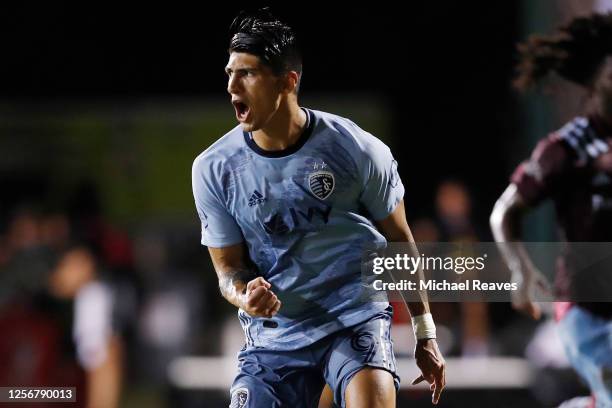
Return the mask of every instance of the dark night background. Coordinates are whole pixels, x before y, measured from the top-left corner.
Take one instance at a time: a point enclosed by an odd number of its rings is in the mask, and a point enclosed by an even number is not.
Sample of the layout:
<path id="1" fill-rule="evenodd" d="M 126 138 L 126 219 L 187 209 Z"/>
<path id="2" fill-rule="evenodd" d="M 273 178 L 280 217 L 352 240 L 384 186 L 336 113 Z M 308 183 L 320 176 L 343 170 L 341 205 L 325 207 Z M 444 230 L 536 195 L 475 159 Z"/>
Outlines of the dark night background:
<path id="1" fill-rule="evenodd" d="M 226 324 L 237 326 L 234 309 L 218 295 L 217 279 L 205 250 L 199 244 L 199 223 L 193 203 L 190 174 L 192 161 L 200 152 L 236 124 L 226 87 L 228 28 L 234 16 L 246 5 L 234 1 L 197 6 L 174 3 L 61 5 L 54 3 L 5 6 L 0 14 L 0 321 L 7 310 L 6 292 L 27 304 L 32 291 L 44 292 L 53 266 L 16 284 L 9 273 L 19 256 L 36 258 L 34 250 L 51 242 L 60 248 L 72 239 L 89 239 L 101 247 L 96 254 L 111 278 L 136 293 L 130 328 L 121 333 L 127 348 L 124 406 L 228 406 L 225 385 L 212 392 L 186 391 L 168 379 L 168 365 L 180 356 L 231 356 L 244 342 L 241 330 L 226 335 Z M 405 200 L 409 224 L 421 233 L 444 227 L 438 201 L 441 183 L 453 179 L 468 192 L 452 190 L 446 201 L 468 195 L 465 218 L 471 240 L 491 241 L 487 218 L 515 166 L 530 154 L 536 140 L 566 120 L 546 95 L 518 95 L 511 86 L 516 58 L 516 44 L 532 32 L 547 32 L 576 13 L 592 9 L 595 1 L 576 2 L 566 1 L 476 1 L 469 2 L 441 1 L 410 2 L 403 5 L 388 3 L 284 2 L 272 6 L 274 13 L 294 27 L 303 48 L 304 68 L 300 97 L 305 106 L 345 115 L 390 145 L 406 189 Z M 484 358 L 509 357 L 527 366 L 524 350 L 535 327 L 506 303 L 482 304 L 470 310 L 459 304 L 439 306 L 435 320 L 449 335 L 444 353 L 457 361 L 476 355 Z M 450 388 L 441 406 L 532 406 L 550 406 L 583 391 L 568 368 L 560 381 L 556 373 L 542 375 L 545 385 L 535 384 L 504 390 Z M 533 240 L 550 238 L 551 212 L 545 208 L 536 214 L 526 231 Z M 426 393 L 409 391 L 402 396 L 417 406 L 430 406 Z M 42 225 L 71 225 L 65 236 L 44 234 Z M 180 331 L 173 325 L 185 320 L 181 340 L 170 347 L 166 336 Z M 482 333 L 471 350 L 467 328 L 471 323 Z M 452 240 L 444 233 L 430 240 Z M 116 309 L 130 309 L 124 298 Z M 63 335 L 71 343 L 69 325 Z"/>
<path id="2" fill-rule="evenodd" d="M 314 94 L 374 94 L 385 99 L 390 110 L 394 154 L 400 158 L 400 170 L 408 192 L 407 203 L 410 213 L 423 214 L 432 198 L 436 182 L 449 176 L 465 180 L 476 196 L 480 211 L 486 212 L 507 181 L 509 165 L 508 148 L 517 137 L 518 130 L 515 97 L 510 87 L 515 42 L 519 36 L 519 2 L 478 2 L 465 3 L 451 2 L 422 2 L 404 8 L 386 5 L 353 5 L 327 4 L 323 6 L 286 4 L 273 9 L 295 27 L 302 44 L 305 62 L 302 97 Z M 227 60 L 228 26 L 240 5 L 216 3 L 215 10 L 156 5 L 109 8 L 80 6 L 63 8 L 48 4 L 35 9 L 25 5 L 11 13 L 3 13 L 2 60 L 0 89 L 6 102 L 24 104 L 63 100 L 136 100 L 146 98 L 224 96 L 225 79 L 223 68 Z"/>

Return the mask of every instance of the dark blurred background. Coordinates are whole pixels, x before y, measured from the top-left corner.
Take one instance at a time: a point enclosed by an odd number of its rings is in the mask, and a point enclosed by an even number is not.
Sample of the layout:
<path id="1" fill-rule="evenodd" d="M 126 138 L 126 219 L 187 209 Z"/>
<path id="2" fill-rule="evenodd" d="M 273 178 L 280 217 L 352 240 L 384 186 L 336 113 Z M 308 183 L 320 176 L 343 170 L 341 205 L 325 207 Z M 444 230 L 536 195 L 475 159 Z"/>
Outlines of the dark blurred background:
<path id="1" fill-rule="evenodd" d="M 14 327 L 12 338 L 1 342 L 0 385 L 47 384 L 59 372 L 72 372 L 56 384 L 83 383 L 84 395 L 100 388 L 121 389 L 121 406 L 227 406 L 225 380 L 204 379 L 206 370 L 235 369 L 234 354 L 244 342 L 233 309 L 220 296 L 206 250 L 199 245 L 199 224 L 193 203 L 190 175 L 192 161 L 198 154 L 235 125 L 223 70 L 227 61 L 228 27 L 237 12 L 254 4 L 222 3 L 197 7 L 184 4 L 108 5 L 27 4 L 5 8 L 0 15 L 0 266 L 0 327 Z M 406 190 L 408 219 L 420 240 L 489 240 L 488 215 L 515 166 L 528 155 L 535 142 L 576 113 L 580 93 L 565 83 L 539 94 L 518 95 L 510 88 L 516 60 L 515 44 L 533 32 L 547 32 L 574 16 L 610 6 L 607 1 L 416 2 L 402 7 L 390 4 L 282 3 L 272 9 L 297 30 L 304 54 L 304 73 L 300 96 L 303 106 L 345 115 L 392 146 Z M 524 381 L 450 387 L 440 406 L 550 406 L 584 391 L 559 353 L 538 366 L 524 359 L 533 334 L 543 328 L 514 313 L 508 304 L 435 306 L 448 336 L 442 343 L 449 358 L 479 358 L 496 364 L 485 369 L 506 377 L 522 376 Z M 553 239 L 551 208 L 543 208 L 528 225 L 527 236 L 532 240 Z M 429 406 L 427 394 L 402 390 L 402 401 Z M 99 324 L 77 323 L 92 308 Z M 217 360 L 187 356 L 227 356 L 229 369 Z M 542 392 L 531 379 L 536 374 L 548 381 Z M 508 394 L 507 405 L 499 405 L 499 391 Z M 398 333 L 408 320 L 398 312 Z M 518 371 L 502 371 L 516 362 Z"/>

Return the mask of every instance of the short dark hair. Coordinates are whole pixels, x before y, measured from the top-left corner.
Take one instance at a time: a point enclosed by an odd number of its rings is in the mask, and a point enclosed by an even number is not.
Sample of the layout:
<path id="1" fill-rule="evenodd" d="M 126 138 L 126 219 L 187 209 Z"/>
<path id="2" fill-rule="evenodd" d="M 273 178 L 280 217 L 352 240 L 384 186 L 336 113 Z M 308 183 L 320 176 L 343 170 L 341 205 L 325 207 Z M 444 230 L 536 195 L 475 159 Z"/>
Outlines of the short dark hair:
<path id="1" fill-rule="evenodd" d="M 268 7 L 252 11 L 242 10 L 233 21 L 230 27 L 231 40 L 230 41 L 229 52 L 243 52 L 258 56 L 264 65 L 269 66 L 275 75 L 280 75 L 290 71 L 297 71 L 301 78 L 302 68 L 302 58 L 293 29 L 273 15 Z"/>
<path id="2" fill-rule="evenodd" d="M 520 60 L 517 68 L 518 74 L 514 84 L 518 89 L 525 90 L 553 72 L 568 80 L 583 86 L 589 87 L 592 83 L 593 79 L 601 64 L 608 55 L 612 55 L 612 13 L 594 14 L 587 17 L 578 17 L 558 29 L 557 33 L 548 36 L 536 35 L 530 36 L 527 41 L 518 45 Z"/>

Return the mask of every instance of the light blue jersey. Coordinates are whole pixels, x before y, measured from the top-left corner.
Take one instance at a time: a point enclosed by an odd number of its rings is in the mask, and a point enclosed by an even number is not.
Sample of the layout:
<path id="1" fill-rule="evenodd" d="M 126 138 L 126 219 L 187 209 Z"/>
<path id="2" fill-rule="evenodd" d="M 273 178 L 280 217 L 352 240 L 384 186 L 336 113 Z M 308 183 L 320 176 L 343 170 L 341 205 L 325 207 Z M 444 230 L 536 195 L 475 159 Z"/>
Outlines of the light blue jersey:
<path id="1" fill-rule="evenodd" d="M 365 244 L 383 247 L 387 242 L 374 226 L 372 221 L 386 218 L 396 207 L 404 195 L 404 188 L 397 172 L 397 164 L 387 146 L 348 119 L 322 112 L 306 109 L 308 125 L 297 143 L 284 151 L 264 151 L 257 146 L 251 135 L 237 126 L 195 159 L 192 171 L 192 183 L 196 205 L 202 224 L 202 245 L 218 248 L 244 242 L 259 274 L 269 282 L 283 304 L 279 312 L 272 319 L 251 317 L 240 309 L 239 317 L 249 345 L 274 350 L 295 350 L 309 345 L 338 330 L 364 322 L 385 309 L 389 303 L 369 301 L 362 295 L 361 258 Z"/>

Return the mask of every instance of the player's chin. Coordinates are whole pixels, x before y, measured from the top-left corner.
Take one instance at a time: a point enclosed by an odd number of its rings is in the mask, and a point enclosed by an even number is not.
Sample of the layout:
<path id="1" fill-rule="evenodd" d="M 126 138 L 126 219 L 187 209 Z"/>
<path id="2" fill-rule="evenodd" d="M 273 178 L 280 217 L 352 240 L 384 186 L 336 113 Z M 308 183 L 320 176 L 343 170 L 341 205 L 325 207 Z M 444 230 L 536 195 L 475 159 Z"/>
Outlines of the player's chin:
<path id="1" fill-rule="evenodd" d="M 252 132 L 258 130 L 258 127 L 252 122 L 241 122 L 241 126 L 242 126 L 244 132 Z"/>

